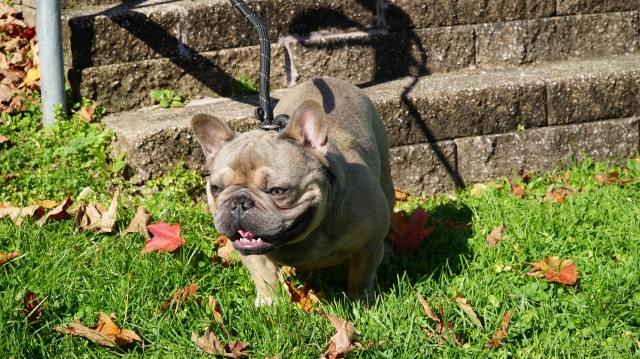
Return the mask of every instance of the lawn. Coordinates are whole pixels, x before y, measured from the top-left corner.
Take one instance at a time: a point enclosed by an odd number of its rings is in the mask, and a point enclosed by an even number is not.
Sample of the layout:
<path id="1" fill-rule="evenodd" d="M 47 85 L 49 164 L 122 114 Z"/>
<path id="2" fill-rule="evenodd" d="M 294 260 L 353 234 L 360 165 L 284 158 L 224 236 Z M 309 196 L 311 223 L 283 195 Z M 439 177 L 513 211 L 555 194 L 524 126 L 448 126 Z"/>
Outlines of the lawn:
<path id="1" fill-rule="evenodd" d="M 376 302 L 368 308 L 345 297 L 345 267 L 287 276 L 290 282 L 322 294 L 320 302 L 305 312 L 285 292 L 277 306 L 254 308 L 255 291 L 248 273 L 239 263 L 220 259 L 217 234 L 203 197 L 203 178 L 176 165 L 171 174 L 135 188 L 123 178 L 122 160 L 106 156 L 111 135 L 98 123 L 86 124 L 75 115 L 60 120 L 52 128 L 40 129 L 37 107 L 11 116 L 3 114 L 0 133 L 12 140 L 0 143 L 0 202 L 24 208 L 48 199 L 60 203 L 69 196 L 75 201 L 67 211 L 92 203 L 108 207 L 117 188 L 119 201 L 112 233 L 101 233 L 81 227 L 72 219 L 48 221 L 41 226 L 30 216 L 19 226 L 7 216 L 0 219 L 0 254 L 16 256 L 0 266 L 0 357 L 28 358 L 49 357 L 210 357 L 191 341 L 192 333 L 203 334 L 208 327 L 223 344 L 238 341 L 249 345 L 243 350 L 252 358 L 320 358 L 336 330 L 320 311 L 349 320 L 360 335 L 350 337 L 356 348 L 346 358 L 513 357 L 524 358 L 575 357 L 640 357 L 640 180 L 640 161 L 631 158 L 620 168 L 585 160 L 555 171 L 499 180 L 431 198 L 411 198 L 397 206 L 409 214 L 419 207 L 427 211 L 425 227 L 435 227 L 412 255 L 393 249 L 378 270 Z M 185 243 L 172 252 L 141 253 L 147 239 L 137 232 L 121 236 L 141 204 L 151 216 L 151 223 L 180 224 Z M 114 347 L 100 345 L 81 337 L 54 331 L 77 321 L 91 328 L 98 322 L 98 313 L 111 314 L 116 325 L 136 332 L 143 342 Z M 573 261 L 578 274 L 576 284 L 563 284 L 528 275 L 534 264 L 548 256 Z M 508 312 L 513 313 L 503 337 L 495 348 L 486 347 Z M 492 230 L 504 224 L 494 247 L 486 242 Z M 218 303 L 223 317 L 216 321 L 209 297 Z M 416 293 L 423 296 L 435 314 L 428 316 Z M 197 284 L 197 291 L 186 294 L 179 291 Z M 93 189 L 90 193 L 76 200 L 85 187 Z M 470 308 L 479 320 L 474 319 L 464 308 Z"/>

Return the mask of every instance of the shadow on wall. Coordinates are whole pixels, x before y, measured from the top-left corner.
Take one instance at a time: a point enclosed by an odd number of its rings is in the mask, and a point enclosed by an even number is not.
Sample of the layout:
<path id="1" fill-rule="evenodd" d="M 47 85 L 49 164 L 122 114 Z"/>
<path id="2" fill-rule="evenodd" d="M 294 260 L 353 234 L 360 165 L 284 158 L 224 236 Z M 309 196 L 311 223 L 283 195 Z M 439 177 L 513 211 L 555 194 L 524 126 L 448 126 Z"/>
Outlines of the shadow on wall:
<path id="1" fill-rule="evenodd" d="M 393 13 L 394 23 L 404 24 L 404 29 L 395 31 L 389 36 L 377 36 L 347 39 L 339 46 L 367 46 L 373 48 L 375 66 L 371 82 L 357 84 L 363 88 L 382 81 L 408 76 L 413 77 L 413 81 L 404 90 L 401 95 L 402 102 L 409 113 L 408 119 L 414 121 L 428 140 L 440 163 L 458 186 L 463 187 L 463 181 L 457 172 L 455 163 L 449 162 L 422 117 L 419 110 L 407 98 L 413 90 L 419 76 L 428 75 L 427 54 L 420 39 L 410 30 L 415 27 L 410 18 L 402 9 L 392 4 L 384 4 L 383 0 L 355 0 L 372 14 L 366 18 L 376 20 L 368 24 L 353 20 L 347 14 L 329 7 L 317 7 L 294 16 L 289 25 L 290 33 L 305 37 L 313 32 L 325 29 L 351 30 L 379 28 L 385 24 L 382 8 L 386 7 L 385 11 Z M 173 62 L 176 66 L 212 91 L 219 94 L 229 94 L 236 79 L 200 53 L 183 43 L 174 44 L 180 40 L 141 13 L 139 21 L 132 21 L 124 16 L 112 16 L 112 21 L 142 41 L 159 54 Z M 96 16 L 143 7 L 148 0 L 137 0 L 121 4 L 87 18 L 90 23 L 89 30 L 79 35 L 84 46 L 92 48 L 90 42 L 94 41 L 95 37 L 93 26 Z M 73 97 L 80 98 L 81 72 L 76 72 L 72 87 Z M 238 100 L 246 103 L 257 104 L 255 97 L 244 97 Z M 90 56 L 90 54 L 78 54 L 74 51 L 73 56 Z M 326 43 L 307 46 L 327 47 Z M 83 60 L 92 65 L 89 57 Z M 175 2 L 178 0 L 168 0 L 163 3 Z M 189 56 L 178 56 L 186 53 Z M 176 49 L 180 49 L 179 55 Z"/>
<path id="2" fill-rule="evenodd" d="M 409 15 L 400 8 L 392 4 L 384 4 L 385 12 L 393 13 L 395 23 L 404 24 L 404 29 L 393 32 L 387 36 L 373 36 L 366 38 L 359 37 L 346 39 L 337 46 L 368 46 L 373 48 L 375 68 L 370 82 L 357 84 L 361 87 L 367 87 L 383 81 L 410 76 L 414 80 L 402 91 L 401 100 L 409 113 L 408 119 L 415 122 L 427 139 L 439 162 L 445 169 L 448 175 L 460 189 L 464 186 L 464 182 L 457 171 L 456 164 L 449 161 L 435 139 L 432 132 L 425 123 L 419 110 L 408 98 L 415 87 L 419 76 L 429 75 L 427 54 L 420 38 L 411 30 L 415 27 Z M 349 31 L 355 28 L 373 28 L 386 23 L 383 18 L 384 14 L 380 14 L 380 0 L 355 0 L 377 18 L 376 25 L 359 23 L 350 19 L 346 14 L 328 7 L 318 8 L 303 12 L 295 16 L 289 26 L 290 33 L 307 38 L 313 33 L 325 29 L 336 29 L 344 31 Z M 332 45 L 321 44 L 308 44 L 305 46 L 323 48 Z M 326 19 L 327 23 L 318 22 L 318 18 Z"/>

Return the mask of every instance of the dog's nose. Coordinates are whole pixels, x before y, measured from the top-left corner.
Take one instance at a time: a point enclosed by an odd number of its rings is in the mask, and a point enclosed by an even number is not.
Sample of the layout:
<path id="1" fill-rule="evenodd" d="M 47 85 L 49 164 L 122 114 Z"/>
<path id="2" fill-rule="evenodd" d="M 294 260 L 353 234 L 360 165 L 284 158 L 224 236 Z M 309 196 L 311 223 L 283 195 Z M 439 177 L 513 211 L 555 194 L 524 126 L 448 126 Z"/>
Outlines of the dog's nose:
<path id="1" fill-rule="evenodd" d="M 253 200 L 250 195 L 243 193 L 235 195 L 231 198 L 230 203 L 230 208 L 232 212 L 240 211 L 244 213 L 255 205 Z"/>

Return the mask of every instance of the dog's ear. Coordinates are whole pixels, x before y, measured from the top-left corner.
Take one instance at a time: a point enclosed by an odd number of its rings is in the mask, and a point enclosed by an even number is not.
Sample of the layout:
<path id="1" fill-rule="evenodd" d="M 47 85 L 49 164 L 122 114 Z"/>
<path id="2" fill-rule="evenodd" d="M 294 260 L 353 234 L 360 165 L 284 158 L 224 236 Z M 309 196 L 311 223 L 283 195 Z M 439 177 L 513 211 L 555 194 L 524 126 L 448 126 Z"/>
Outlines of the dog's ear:
<path id="1" fill-rule="evenodd" d="M 327 124 L 326 115 L 320 103 L 311 99 L 305 101 L 296 109 L 282 133 L 282 135 L 291 139 L 303 146 L 314 150 L 323 155 L 327 152 L 328 139 L 327 134 Z"/>
<path id="2" fill-rule="evenodd" d="M 195 114 L 191 120 L 191 128 L 201 146 L 208 162 L 213 159 L 221 147 L 222 144 L 232 139 L 235 135 L 234 131 L 230 129 L 225 122 L 213 116 L 206 114 Z"/>

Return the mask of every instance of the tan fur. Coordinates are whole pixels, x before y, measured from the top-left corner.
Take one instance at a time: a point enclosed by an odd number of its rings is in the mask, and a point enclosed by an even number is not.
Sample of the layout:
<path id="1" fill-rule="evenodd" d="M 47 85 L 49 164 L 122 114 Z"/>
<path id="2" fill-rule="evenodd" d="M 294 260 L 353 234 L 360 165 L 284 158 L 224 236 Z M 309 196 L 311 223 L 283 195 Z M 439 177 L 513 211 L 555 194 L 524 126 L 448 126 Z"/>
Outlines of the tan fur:
<path id="1" fill-rule="evenodd" d="M 331 78 L 321 78 L 304 83 L 291 90 L 274 109 L 275 114 L 285 113 L 292 117 L 287 128 L 280 133 L 258 130 L 236 135 L 221 121 L 206 115 L 195 115 L 191 125 L 211 164 L 211 175 L 208 187 L 208 199 L 218 232 L 237 237 L 234 246 L 249 253 L 254 249 L 246 247 L 235 232 L 248 230 L 276 243 L 279 237 L 288 238 L 285 244 L 262 254 L 241 254 L 241 259 L 250 272 L 258 290 L 256 305 L 271 303 L 274 299 L 273 290 L 279 285 L 276 264 L 311 269 L 339 264 L 346 260 L 349 265 L 348 289 L 351 296 L 363 299 L 373 299 L 373 285 L 376 270 L 382 259 L 383 245 L 394 203 L 394 192 L 390 174 L 387 136 L 381 120 L 371 102 L 361 90 L 346 82 Z M 280 187 L 287 189 L 285 196 L 274 195 Z M 305 228 L 295 231 L 298 223 L 305 223 Z M 216 197 L 209 186 L 220 189 Z"/>

